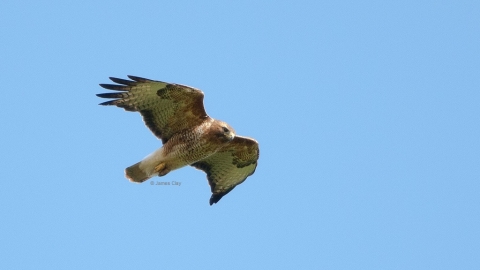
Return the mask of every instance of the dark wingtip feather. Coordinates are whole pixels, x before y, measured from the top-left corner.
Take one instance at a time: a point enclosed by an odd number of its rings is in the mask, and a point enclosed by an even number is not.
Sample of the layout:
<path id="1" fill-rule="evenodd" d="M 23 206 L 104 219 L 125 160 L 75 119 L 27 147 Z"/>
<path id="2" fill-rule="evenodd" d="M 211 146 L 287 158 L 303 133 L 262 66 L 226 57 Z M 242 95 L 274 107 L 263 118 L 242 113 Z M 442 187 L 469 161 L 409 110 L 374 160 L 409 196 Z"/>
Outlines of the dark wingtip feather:
<path id="1" fill-rule="evenodd" d="M 133 81 L 122 79 L 114 77 L 109 77 L 110 80 L 116 83 L 124 85 L 131 86 L 136 85 L 137 83 Z"/>
<path id="2" fill-rule="evenodd" d="M 122 98 L 128 95 L 127 93 L 126 95 L 126 92 L 118 92 L 114 93 L 103 93 L 97 94 L 95 95 L 101 98 Z"/>
<path id="3" fill-rule="evenodd" d="M 118 100 L 110 100 L 112 101 L 108 101 L 100 103 L 99 104 L 99 105 L 106 106 L 113 105 L 117 105 L 116 102 Z"/>
<path id="4" fill-rule="evenodd" d="M 124 85 L 105 84 L 99 84 L 101 87 L 109 90 L 124 91 L 128 91 L 129 87 Z"/>
<path id="5" fill-rule="evenodd" d="M 223 192 L 219 193 L 213 193 L 210 199 L 210 205 L 215 204 L 213 203 L 218 203 L 219 200 L 233 190 L 236 187 L 231 187 L 231 188 Z"/>
<path id="6" fill-rule="evenodd" d="M 223 194 L 212 194 L 212 195 L 209 202 L 211 206 L 212 205 L 218 203 L 218 201 L 225 195 Z"/>
<path id="7" fill-rule="evenodd" d="M 149 82 L 152 80 L 144 78 L 140 77 L 137 76 L 127 75 L 127 77 L 136 82 Z"/>

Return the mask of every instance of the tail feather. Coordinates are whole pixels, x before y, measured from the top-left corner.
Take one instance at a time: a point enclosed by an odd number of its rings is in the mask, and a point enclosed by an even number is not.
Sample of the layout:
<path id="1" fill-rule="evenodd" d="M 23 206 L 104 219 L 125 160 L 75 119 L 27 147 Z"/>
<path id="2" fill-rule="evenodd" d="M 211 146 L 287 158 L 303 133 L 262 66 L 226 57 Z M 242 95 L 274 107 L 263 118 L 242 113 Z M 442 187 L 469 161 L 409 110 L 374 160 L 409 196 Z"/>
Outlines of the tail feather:
<path id="1" fill-rule="evenodd" d="M 141 183 L 151 178 L 151 175 L 149 175 L 144 171 L 140 168 L 140 162 L 137 163 L 125 169 L 125 176 L 132 182 L 136 182 Z"/>
<path id="2" fill-rule="evenodd" d="M 140 183 L 145 181 L 152 177 L 159 175 L 159 171 L 156 171 L 157 167 L 161 164 L 164 158 L 163 151 L 163 147 L 162 147 L 149 155 L 141 161 L 125 169 L 125 175 L 131 182 L 135 182 Z M 165 167 L 164 169 L 163 167 L 162 176 L 169 172 L 170 170 L 167 171 Z"/>

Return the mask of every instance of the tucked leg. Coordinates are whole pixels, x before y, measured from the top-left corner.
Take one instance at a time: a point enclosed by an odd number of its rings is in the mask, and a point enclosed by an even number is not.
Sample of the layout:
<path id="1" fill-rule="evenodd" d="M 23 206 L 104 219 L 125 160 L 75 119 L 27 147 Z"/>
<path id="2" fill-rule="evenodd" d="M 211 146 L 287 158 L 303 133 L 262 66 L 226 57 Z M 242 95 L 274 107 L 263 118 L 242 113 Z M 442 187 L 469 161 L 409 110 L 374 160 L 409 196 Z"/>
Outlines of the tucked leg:
<path id="1" fill-rule="evenodd" d="M 154 171 L 156 174 L 157 172 L 159 176 L 163 176 L 170 172 L 170 169 L 167 168 L 165 163 L 161 162 L 163 163 L 161 163 L 156 166 L 155 166 Z"/>

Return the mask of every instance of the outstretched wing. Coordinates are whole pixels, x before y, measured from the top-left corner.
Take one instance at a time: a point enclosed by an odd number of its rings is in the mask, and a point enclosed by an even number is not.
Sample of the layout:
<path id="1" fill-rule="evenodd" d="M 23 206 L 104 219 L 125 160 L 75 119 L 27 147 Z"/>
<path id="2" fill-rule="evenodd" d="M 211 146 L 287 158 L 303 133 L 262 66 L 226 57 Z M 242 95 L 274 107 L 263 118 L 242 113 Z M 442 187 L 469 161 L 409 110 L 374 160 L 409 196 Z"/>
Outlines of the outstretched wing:
<path id="1" fill-rule="evenodd" d="M 257 166 L 257 161 L 259 157 L 259 149 L 258 142 L 253 139 L 244 137 L 236 136 L 232 141 L 222 148 L 216 153 L 203 160 L 197 162 L 191 165 L 196 168 L 205 171 L 213 194 L 210 199 L 210 205 L 216 203 L 224 196 L 232 190 L 238 185 L 245 181 L 247 177 L 253 174 Z"/>
<path id="2" fill-rule="evenodd" d="M 99 104 L 102 105 L 113 105 L 123 108 L 128 111 L 136 111 L 140 112 L 147 127 L 165 144 L 172 135 L 182 130 L 190 128 L 198 125 L 208 118 L 203 105 L 203 92 L 194 88 L 182 85 L 156 81 L 129 75 L 130 80 L 126 80 L 112 77 L 109 79 L 118 84 L 99 84 L 103 88 L 122 92 L 97 94 L 98 97 L 115 99 L 105 102 Z"/>

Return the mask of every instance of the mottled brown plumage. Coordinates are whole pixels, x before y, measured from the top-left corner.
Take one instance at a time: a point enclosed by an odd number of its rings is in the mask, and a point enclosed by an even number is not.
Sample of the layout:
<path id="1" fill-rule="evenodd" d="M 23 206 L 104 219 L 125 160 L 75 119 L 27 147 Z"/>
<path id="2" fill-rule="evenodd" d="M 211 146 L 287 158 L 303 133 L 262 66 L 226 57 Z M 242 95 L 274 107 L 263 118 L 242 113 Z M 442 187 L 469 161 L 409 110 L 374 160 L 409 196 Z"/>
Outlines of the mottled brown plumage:
<path id="1" fill-rule="evenodd" d="M 132 76 L 127 76 L 132 80 L 126 80 L 112 77 L 109 79 L 118 84 L 99 84 L 104 88 L 121 92 L 97 94 L 100 98 L 114 98 L 99 105 L 113 105 L 123 108 L 128 111 L 136 111 L 140 112 L 148 128 L 163 142 L 163 146 L 143 160 L 127 168 L 125 172 L 128 179 L 134 182 L 142 182 L 156 175 L 163 176 L 176 169 L 189 165 L 206 172 L 209 183 L 213 194 L 210 199 L 210 205 L 217 203 L 220 199 L 248 177 L 254 173 L 259 155 L 258 143 L 253 139 L 245 137 L 236 136 L 234 130 L 227 123 L 211 118 L 207 115 L 203 106 L 203 92 L 199 90 L 188 86 L 163 82 Z"/>

